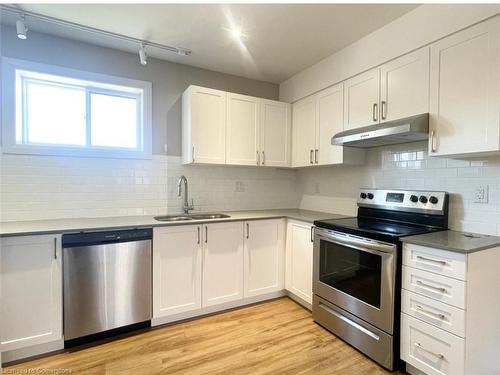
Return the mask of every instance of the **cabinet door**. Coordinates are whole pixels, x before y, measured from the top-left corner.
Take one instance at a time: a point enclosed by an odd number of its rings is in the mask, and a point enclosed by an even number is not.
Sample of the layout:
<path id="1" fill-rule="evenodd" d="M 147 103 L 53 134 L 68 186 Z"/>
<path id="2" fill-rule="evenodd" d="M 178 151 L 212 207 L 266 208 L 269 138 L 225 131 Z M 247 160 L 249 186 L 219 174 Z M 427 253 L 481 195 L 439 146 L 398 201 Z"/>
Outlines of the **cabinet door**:
<path id="1" fill-rule="evenodd" d="M 226 139 L 226 163 L 238 165 L 260 165 L 259 146 L 260 126 L 259 109 L 260 107 L 259 98 L 229 93 L 227 95 L 227 116 Z"/>
<path id="2" fill-rule="evenodd" d="M 261 138 L 260 142 L 262 155 L 262 165 L 280 167 L 285 167 L 290 165 L 291 133 L 291 105 L 287 103 L 261 99 Z"/>
<path id="3" fill-rule="evenodd" d="M 431 46 L 430 128 L 429 151 L 430 156 L 476 154 L 499 150 L 500 104 L 500 16 L 471 27 L 441 40 Z"/>
<path id="4" fill-rule="evenodd" d="M 155 318 L 184 312 L 201 308 L 201 281 L 202 263 L 201 226 L 193 225 L 154 228 L 153 236 L 153 314 Z"/>
<path id="5" fill-rule="evenodd" d="M 238 300 L 243 298 L 243 222 L 231 222 L 227 223 L 205 224 L 203 230 L 203 284 L 202 282 L 203 307 L 211 306 L 227 302 Z"/>
<path id="6" fill-rule="evenodd" d="M 316 102 L 315 95 L 301 100 L 293 104 L 292 144 L 292 166 L 296 167 L 300 167 L 312 165 L 314 161 L 314 153 L 316 138 L 315 132 L 316 124 Z"/>
<path id="7" fill-rule="evenodd" d="M 308 303 L 312 305 L 312 288 L 313 258 L 312 226 L 307 224 L 301 224 L 294 222 L 289 222 L 287 228 L 286 261 L 286 289 Z"/>
<path id="8" fill-rule="evenodd" d="M 381 66 L 381 90 L 380 115 L 381 121 L 390 121 L 429 112 L 429 47 L 425 48 L 401 57 Z"/>
<path id="9" fill-rule="evenodd" d="M 317 94 L 317 138 L 316 142 L 317 146 L 316 150 L 315 159 L 319 165 L 335 164 L 343 162 L 343 147 L 331 145 L 331 138 L 336 134 L 343 131 L 343 114 L 344 110 L 343 103 L 343 84 L 340 84 L 324 90 Z"/>
<path id="10" fill-rule="evenodd" d="M 376 68 L 361 74 L 344 82 L 344 129 L 347 130 L 375 124 L 379 123 L 380 119 L 379 114 L 379 99 L 380 77 L 380 69 Z"/>
<path id="11" fill-rule="evenodd" d="M 1 239 L 0 261 L 1 291 L 1 301 L 0 305 L 1 313 L 0 327 L 1 337 L 1 351 L 13 350 L 54 341 L 62 339 L 62 298 L 61 235 L 38 235 L 34 236 L 11 237 Z"/>
<path id="12" fill-rule="evenodd" d="M 284 258 L 284 222 L 281 218 L 276 220 L 263 220 L 249 221 L 245 223 L 244 258 L 244 297 L 249 297 L 268 293 L 281 290 L 283 289 L 284 272 L 283 262 Z"/>
<path id="13" fill-rule="evenodd" d="M 183 153 L 192 156 L 186 160 L 186 155 L 184 155 L 184 162 L 200 163 L 225 164 L 226 102 L 226 93 L 222 91 L 199 87 L 195 86 L 191 86 L 188 92 L 187 99 L 183 101 L 183 137 L 185 137 L 186 142 Z"/>

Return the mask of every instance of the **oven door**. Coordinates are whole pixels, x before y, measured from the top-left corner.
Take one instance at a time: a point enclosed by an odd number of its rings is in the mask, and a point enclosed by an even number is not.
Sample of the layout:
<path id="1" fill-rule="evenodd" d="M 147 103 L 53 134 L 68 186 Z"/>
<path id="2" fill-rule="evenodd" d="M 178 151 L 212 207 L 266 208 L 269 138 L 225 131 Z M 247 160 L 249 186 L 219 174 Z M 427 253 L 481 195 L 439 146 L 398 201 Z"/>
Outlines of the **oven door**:
<path id="1" fill-rule="evenodd" d="M 313 282 L 313 292 L 317 295 L 371 324 L 388 333 L 393 334 L 395 279 L 395 270 L 397 249 L 396 245 L 368 239 L 316 227 L 314 241 Z"/>

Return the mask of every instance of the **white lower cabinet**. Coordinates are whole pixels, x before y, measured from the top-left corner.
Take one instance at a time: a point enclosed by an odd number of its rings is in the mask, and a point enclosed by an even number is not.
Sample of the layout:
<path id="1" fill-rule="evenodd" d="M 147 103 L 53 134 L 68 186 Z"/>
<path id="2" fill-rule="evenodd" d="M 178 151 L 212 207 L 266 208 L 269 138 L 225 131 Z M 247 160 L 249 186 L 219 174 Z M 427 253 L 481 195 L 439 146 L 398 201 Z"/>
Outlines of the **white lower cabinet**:
<path id="1" fill-rule="evenodd" d="M 249 221 L 245 223 L 244 258 L 244 297 L 251 297 L 278 291 L 283 290 L 284 276 L 284 246 L 285 226 L 283 218 L 274 220 L 261 220 Z"/>
<path id="2" fill-rule="evenodd" d="M 300 222 L 289 221 L 287 225 L 286 256 L 286 290 L 299 298 L 308 304 L 312 304 L 312 291 L 313 249 L 313 225 Z"/>
<path id="3" fill-rule="evenodd" d="M 410 365 L 406 368 L 410 374 L 447 375 L 487 375 L 500 373 L 500 359 L 498 355 L 500 346 L 500 330 L 497 319 L 500 315 L 500 295 L 497 287 L 500 283 L 500 275 L 497 268 L 500 263 L 500 247 L 492 248 L 467 254 L 448 251 L 410 244 L 403 244 L 403 251 L 401 321 L 401 358 Z"/>
<path id="4" fill-rule="evenodd" d="M 217 223 L 204 225 L 203 236 L 203 267 L 202 290 L 202 305 L 205 307 L 237 300 L 243 298 L 243 222 L 230 222 L 228 223 Z"/>
<path id="5" fill-rule="evenodd" d="M 154 228 L 153 234 L 154 238 L 153 247 L 153 316 L 158 317 L 185 312 L 201 308 L 201 286 L 202 262 L 201 225 L 185 225 L 169 227 Z"/>
<path id="6" fill-rule="evenodd" d="M 1 299 L 0 308 L 1 317 L 0 322 L 0 332 L 1 338 L 0 351 L 6 351 L 30 347 L 35 345 L 48 343 L 62 339 L 62 274 L 61 235 L 37 235 L 33 236 L 8 237 L 1 239 L 0 254 Z"/>

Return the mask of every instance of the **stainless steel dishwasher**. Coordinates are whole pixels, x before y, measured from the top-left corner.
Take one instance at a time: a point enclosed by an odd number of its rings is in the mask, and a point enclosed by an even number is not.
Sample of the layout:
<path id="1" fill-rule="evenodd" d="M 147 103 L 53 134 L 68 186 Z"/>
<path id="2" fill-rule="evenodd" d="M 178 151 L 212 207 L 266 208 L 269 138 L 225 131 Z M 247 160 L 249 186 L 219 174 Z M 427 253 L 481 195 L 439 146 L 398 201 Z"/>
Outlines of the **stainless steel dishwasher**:
<path id="1" fill-rule="evenodd" d="M 127 327 L 131 329 L 150 323 L 152 314 L 151 257 L 152 228 L 141 229 L 79 233 L 63 235 L 62 241 L 63 251 L 63 262 L 64 328 L 66 346 L 82 340 L 82 338 L 91 339 L 93 334 L 111 334 L 119 328 Z"/>

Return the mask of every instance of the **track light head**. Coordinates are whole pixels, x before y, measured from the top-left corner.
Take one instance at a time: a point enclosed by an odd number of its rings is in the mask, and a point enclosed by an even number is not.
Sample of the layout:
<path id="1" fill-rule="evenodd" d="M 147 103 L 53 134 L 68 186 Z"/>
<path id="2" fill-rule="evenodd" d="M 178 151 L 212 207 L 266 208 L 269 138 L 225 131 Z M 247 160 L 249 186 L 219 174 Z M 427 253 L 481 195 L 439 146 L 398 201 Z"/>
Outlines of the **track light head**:
<path id="1" fill-rule="evenodd" d="M 181 56 L 186 56 L 190 54 L 191 52 L 190 50 L 181 48 L 178 47 L 176 53 Z"/>
<path id="2" fill-rule="evenodd" d="M 140 45 L 139 54 L 140 62 L 143 66 L 147 65 L 147 55 L 145 50 L 145 46 L 143 43 Z"/>
<path id="3" fill-rule="evenodd" d="M 26 26 L 25 17 L 23 14 L 20 19 L 16 21 L 16 25 L 17 37 L 20 39 L 25 40 L 27 39 L 27 35 L 28 29 Z"/>

